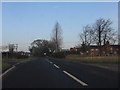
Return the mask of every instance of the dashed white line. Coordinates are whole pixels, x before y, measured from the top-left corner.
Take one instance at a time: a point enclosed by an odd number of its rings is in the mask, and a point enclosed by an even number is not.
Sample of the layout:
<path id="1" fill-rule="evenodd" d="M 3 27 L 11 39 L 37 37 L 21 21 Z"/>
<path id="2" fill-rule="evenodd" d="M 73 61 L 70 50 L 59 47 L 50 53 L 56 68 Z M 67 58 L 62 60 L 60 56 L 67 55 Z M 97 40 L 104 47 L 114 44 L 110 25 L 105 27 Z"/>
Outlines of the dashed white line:
<path id="1" fill-rule="evenodd" d="M 55 64 L 53 65 L 57 68 L 61 68 Z"/>
<path id="2" fill-rule="evenodd" d="M 65 71 L 63 71 L 63 72 L 73 79 L 79 83 L 84 86 L 89 86 L 87 84 L 80 80 L 76 78 L 76 77 Z"/>
<path id="3" fill-rule="evenodd" d="M 51 65 L 53 62 L 50 61 Z"/>
<path id="4" fill-rule="evenodd" d="M 16 67 L 14 66 L 12 67 L 6 71 L 2 74 L 0 76 L 1 77 L 7 73 L 14 68 Z"/>
<path id="5" fill-rule="evenodd" d="M 46 60 L 46 61 L 52 64 L 54 62 L 52 62 L 47 59 Z"/>
<path id="6" fill-rule="evenodd" d="M 76 78 L 76 77 L 65 71 L 63 71 L 64 73 L 79 83 L 84 86 L 89 86 L 87 84 L 80 80 Z M 54 62 L 52 62 L 47 59 L 48 62 L 52 64 L 57 68 L 61 68 L 55 64 L 52 63 Z"/>

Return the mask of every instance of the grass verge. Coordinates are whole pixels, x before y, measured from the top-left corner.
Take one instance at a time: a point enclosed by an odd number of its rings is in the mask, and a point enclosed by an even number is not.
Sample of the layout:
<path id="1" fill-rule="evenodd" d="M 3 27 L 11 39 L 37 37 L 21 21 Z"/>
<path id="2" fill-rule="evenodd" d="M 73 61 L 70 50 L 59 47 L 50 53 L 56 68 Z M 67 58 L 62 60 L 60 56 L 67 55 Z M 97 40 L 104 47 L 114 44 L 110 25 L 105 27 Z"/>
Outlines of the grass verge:
<path id="1" fill-rule="evenodd" d="M 7 63 L 2 63 L 2 72 L 3 72 L 10 68 L 11 66 L 12 68 L 12 65 Z"/>
<path id="2" fill-rule="evenodd" d="M 17 63 L 22 62 L 22 61 L 27 61 L 27 60 L 30 60 L 30 58 L 26 58 L 26 59 L 16 59 L 17 58 L 7 59 L 7 58 L 4 58 L 2 59 L 2 64 L 0 65 L 0 70 L 2 70 L 2 73 L 5 72 L 8 69 L 13 66 L 13 65 Z M 2 69 L 1 69 L 2 68 Z"/>
<path id="3" fill-rule="evenodd" d="M 68 59 L 72 61 L 76 61 L 86 63 L 101 63 L 112 64 L 116 64 L 120 63 L 118 60 L 118 56 L 101 56 L 89 57 L 91 56 L 87 57 L 82 57 L 79 55 L 69 55 L 65 57 L 67 58 L 65 59 Z"/>

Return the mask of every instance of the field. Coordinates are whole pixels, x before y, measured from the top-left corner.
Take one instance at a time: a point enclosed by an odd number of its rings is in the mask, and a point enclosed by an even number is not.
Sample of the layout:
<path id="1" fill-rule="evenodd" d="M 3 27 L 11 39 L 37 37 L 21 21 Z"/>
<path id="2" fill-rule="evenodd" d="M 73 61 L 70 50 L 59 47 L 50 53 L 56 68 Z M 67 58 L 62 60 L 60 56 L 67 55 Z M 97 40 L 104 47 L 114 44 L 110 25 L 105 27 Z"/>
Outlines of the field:
<path id="1" fill-rule="evenodd" d="M 116 56 L 99 56 L 89 57 L 91 56 L 87 57 L 88 56 L 84 57 L 83 57 L 79 55 L 70 55 L 66 56 L 66 59 L 68 59 L 72 61 L 75 61 L 87 63 L 101 63 L 114 64 L 118 64 L 119 63 L 118 58 L 120 57 Z"/>

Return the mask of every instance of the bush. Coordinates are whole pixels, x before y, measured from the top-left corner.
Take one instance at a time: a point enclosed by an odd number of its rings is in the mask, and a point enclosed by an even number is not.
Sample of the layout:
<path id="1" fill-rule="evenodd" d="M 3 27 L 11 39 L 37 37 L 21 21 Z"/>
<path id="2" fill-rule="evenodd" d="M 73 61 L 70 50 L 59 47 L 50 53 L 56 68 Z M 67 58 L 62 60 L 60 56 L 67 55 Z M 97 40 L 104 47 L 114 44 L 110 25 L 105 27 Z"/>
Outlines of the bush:
<path id="1" fill-rule="evenodd" d="M 63 52 L 59 52 L 51 54 L 51 57 L 60 58 L 65 58 L 65 53 Z"/>
<path id="2" fill-rule="evenodd" d="M 28 56 L 26 55 L 17 55 L 16 57 L 17 59 L 21 59 L 28 58 Z"/>
<path id="3" fill-rule="evenodd" d="M 22 59 L 30 57 L 29 56 L 21 53 L 21 52 L 16 53 L 14 52 L 15 53 L 6 52 L 2 52 L 2 57 L 5 58 L 13 58 Z"/>

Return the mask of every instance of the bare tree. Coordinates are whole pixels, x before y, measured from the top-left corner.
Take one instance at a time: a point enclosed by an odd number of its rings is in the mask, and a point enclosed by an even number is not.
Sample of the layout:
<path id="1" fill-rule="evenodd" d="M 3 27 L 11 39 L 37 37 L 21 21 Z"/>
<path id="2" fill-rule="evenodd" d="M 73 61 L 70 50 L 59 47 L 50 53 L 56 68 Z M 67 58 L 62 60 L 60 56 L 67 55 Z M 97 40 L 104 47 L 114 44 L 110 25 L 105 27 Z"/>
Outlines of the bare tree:
<path id="1" fill-rule="evenodd" d="M 92 26 L 87 25 L 83 27 L 83 31 L 84 32 L 80 33 L 79 37 L 80 35 L 80 39 L 82 42 L 83 43 L 86 45 L 90 45 L 92 42 L 94 33 L 92 28 L 90 27 Z"/>
<path id="2" fill-rule="evenodd" d="M 119 43 L 119 40 L 117 38 L 117 34 L 115 30 L 111 27 L 112 23 L 113 22 L 109 19 L 106 20 L 102 18 L 101 18 L 97 20 L 96 20 L 95 24 L 92 25 L 92 27 L 88 25 L 87 24 L 84 28 L 83 26 L 83 31 L 80 35 L 80 38 L 82 42 L 82 46 L 84 46 L 85 50 L 84 51 L 87 49 L 85 48 L 92 44 L 96 44 L 95 43 L 99 46 L 99 50 L 101 51 L 101 46 L 106 44 L 106 42 L 108 42 L 113 45 L 114 43 L 115 45 L 117 41 L 117 39 Z"/>
<path id="3" fill-rule="evenodd" d="M 106 20 L 102 18 L 101 18 L 99 19 L 98 19 L 94 25 L 93 29 L 94 29 L 95 34 L 94 41 L 96 41 L 96 42 L 99 47 L 100 52 L 101 50 L 101 46 L 106 44 L 107 41 L 114 43 L 115 43 L 115 35 L 116 35 L 113 28 L 111 27 L 112 21 L 110 19 Z"/>
<path id="4" fill-rule="evenodd" d="M 114 45 L 118 43 L 118 33 L 113 31 L 111 33 L 110 31 L 107 37 L 106 40 L 107 41 L 111 42 L 109 43 L 113 45 Z"/>
<path id="5" fill-rule="evenodd" d="M 61 37 L 62 32 L 61 28 L 58 22 L 55 24 L 55 25 L 54 29 L 53 29 L 51 41 L 55 44 L 55 49 L 56 47 L 55 52 L 57 52 L 61 49 L 62 41 L 62 35 Z"/>
<path id="6" fill-rule="evenodd" d="M 49 50 L 52 54 L 55 50 L 56 48 L 55 42 L 51 41 L 49 41 L 48 48 L 49 46 Z"/>
<path id="7" fill-rule="evenodd" d="M 87 50 L 88 52 L 90 48 L 89 47 L 93 42 L 94 33 L 92 27 L 88 25 L 87 25 L 83 27 L 83 31 L 84 32 L 80 33 L 79 37 L 80 35 L 80 41 L 82 41 L 81 48 L 82 52 L 86 53 Z"/>
<path id="8" fill-rule="evenodd" d="M 100 46 L 103 44 L 103 46 L 106 42 L 107 41 L 113 40 L 115 38 L 113 38 L 115 35 L 114 29 L 111 27 L 112 21 L 110 19 L 106 20 L 102 18 L 101 18 L 99 19 L 98 19 L 94 25 L 95 38 L 94 38 L 97 44 Z"/>

